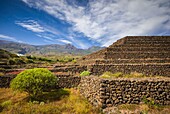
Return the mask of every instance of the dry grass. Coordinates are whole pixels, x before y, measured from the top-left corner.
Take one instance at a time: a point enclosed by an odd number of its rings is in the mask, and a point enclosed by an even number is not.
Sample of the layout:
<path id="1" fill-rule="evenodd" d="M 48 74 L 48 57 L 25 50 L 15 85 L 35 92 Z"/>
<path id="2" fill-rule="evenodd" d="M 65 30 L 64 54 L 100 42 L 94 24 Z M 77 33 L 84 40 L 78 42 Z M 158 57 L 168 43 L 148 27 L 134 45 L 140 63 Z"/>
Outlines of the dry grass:
<path id="1" fill-rule="evenodd" d="M 53 91 L 48 93 L 43 93 L 43 95 L 39 96 L 40 101 L 34 101 L 30 102 L 29 99 L 28 95 L 25 93 L 21 93 L 13 92 L 11 89 L 7 88 L 9 89 L 0 88 L 0 109 L 0 113 L 5 114 L 15 114 L 22 113 L 26 114 L 28 113 L 33 114 L 31 113 L 41 114 L 43 113 L 48 114 L 46 113 L 55 114 L 79 114 L 96 114 L 100 113 L 100 112 L 99 108 L 95 108 L 84 98 L 80 96 L 79 91 L 72 89 L 61 89 L 57 91 Z"/>
<path id="2" fill-rule="evenodd" d="M 119 112 L 123 111 L 121 110 L 126 110 L 128 112 L 133 112 L 137 114 L 139 113 L 140 114 L 170 114 L 170 105 L 168 106 L 160 106 L 152 105 L 152 106 L 145 104 L 138 104 L 140 105 L 134 104 L 121 104 L 123 105 L 119 105 L 118 108 Z"/>
<path id="3" fill-rule="evenodd" d="M 122 78 L 154 78 L 152 77 L 157 78 L 165 78 L 165 77 L 161 76 L 147 76 L 141 73 L 136 72 L 132 72 L 129 74 L 124 74 L 121 72 L 112 73 L 112 72 L 107 71 L 103 73 L 100 77 L 101 78 L 109 79 Z M 168 78 L 167 76 L 166 79 L 167 78 Z"/>

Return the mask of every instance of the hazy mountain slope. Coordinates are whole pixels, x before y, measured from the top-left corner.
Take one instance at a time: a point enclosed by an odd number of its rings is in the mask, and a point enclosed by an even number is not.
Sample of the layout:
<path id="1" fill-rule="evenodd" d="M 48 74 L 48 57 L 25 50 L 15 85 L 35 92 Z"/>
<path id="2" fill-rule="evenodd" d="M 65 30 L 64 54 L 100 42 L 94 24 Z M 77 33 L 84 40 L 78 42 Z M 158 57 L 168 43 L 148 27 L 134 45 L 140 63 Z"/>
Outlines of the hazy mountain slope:
<path id="1" fill-rule="evenodd" d="M 62 45 L 55 44 L 47 45 L 38 45 L 40 46 L 36 45 L 37 46 L 33 45 L 32 45 L 20 43 L 10 41 L 0 40 L 0 48 L 15 53 L 26 54 L 43 55 L 47 55 L 64 54 L 80 55 L 84 55 L 92 53 L 101 49 L 103 48 L 101 47 L 95 46 L 88 49 L 79 49 L 70 44 Z"/>

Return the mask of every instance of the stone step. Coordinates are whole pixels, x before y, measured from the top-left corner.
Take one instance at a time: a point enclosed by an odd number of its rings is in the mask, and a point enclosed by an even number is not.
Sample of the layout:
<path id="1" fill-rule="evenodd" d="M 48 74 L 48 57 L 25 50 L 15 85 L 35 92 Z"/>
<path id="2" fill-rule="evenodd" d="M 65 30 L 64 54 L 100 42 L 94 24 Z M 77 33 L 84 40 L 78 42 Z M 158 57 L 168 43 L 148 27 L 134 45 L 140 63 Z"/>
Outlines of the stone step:
<path id="1" fill-rule="evenodd" d="M 170 41 L 148 41 L 150 40 L 147 41 L 143 40 L 135 41 L 131 40 L 133 41 L 125 41 L 124 44 L 170 44 Z"/>
<path id="2" fill-rule="evenodd" d="M 5 62 L 1 62 L 0 60 L 0 65 L 7 65 L 7 63 Z"/>
<path id="3" fill-rule="evenodd" d="M 155 58 L 151 59 L 122 59 L 108 60 L 96 60 L 96 62 L 94 63 L 99 64 L 109 64 L 113 63 L 114 64 L 129 63 L 170 63 L 170 59 L 166 59 L 158 58 L 155 59 Z"/>
<path id="4" fill-rule="evenodd" d="M 166 47 L 127 47 L 129 48 L 125 47 L 109 47 L 111 48 L 107 48 L 107 52 L 108 52 L 112 51 L 110 52 L 115 51 L 113 52 L 118 51 L 170 51 L 170 48 Z"/>
<path id="5" fill-rule="evenodd" d="M 125 44 L 119 45 L 115 44 L 110 46 L 109 45 L 109 49 L 111 47 L 128 47 L 126 48 L 133 47 L 170 47 L 170 44 Z"/>
<path id="6" fill-rule="evenodd" d="M 91 59 L 103 58 L 105 55 L 106 49 L 101 49 L 103 50 L 100 50 L 94 53 L 87 55 L 83 57 L 82 61 L 86 60 Z"/>
<path id="7" fill-rule="evenodd" d="M 136 59 L 144 58 L 142 59 L 149 58 L 170 58 L 170 52 L 169 51 L 159 52 L 141 52 L 143 51 L 139 52 L 131 51 L 128 51 L 124 52 L 115 52 L 105 53 L 105 55 L 104 59 L 120 59 L 118 58 L 123 59 L 127 59 L 138 58 Z"/>
<path id="8" fill-rule="evenodd" d="M 170 36 L 158 36 L 160 37 L 154 36 L 128 36 L 120 40 L 133 41 L 170 41 Z"/>
<path id="9" fill-rule="evenodd" d="M 55 68 L 50 70 L 50 71 L 55 72 L 75 72 L 73 73 L 77 72 L 80 73 L 86 70 L 87 70 L 87 66 L 79 66 L 71 67 L 65 66 L 67 67 Z"/>
<path id="10" fill-rule="evenodd" d="M 87 59 L 83 60 L 79 60 L 78 59 L 77 64 L 81 65 L 80 64 L 84 65 L 85 64 L 95 63 L 97 59 Z"/>
<path id="11" fill-rule="evenodd" d="M 157 75 L 162 76 L 166 76 L 170 77 L 170 64 L 113 64 L 109 65 L 93 65 L 93 69 L 92 67 L 91 71 L 93 74 L 94 75 L 100 75 L 107 71 L 109 71 L 113 73 L 120 72 L 124 73 L 125 74 L 130 74 L 131 72 L 135 72 L 142 73 L 146 75 L 153 75 L 151 76 Z"/>

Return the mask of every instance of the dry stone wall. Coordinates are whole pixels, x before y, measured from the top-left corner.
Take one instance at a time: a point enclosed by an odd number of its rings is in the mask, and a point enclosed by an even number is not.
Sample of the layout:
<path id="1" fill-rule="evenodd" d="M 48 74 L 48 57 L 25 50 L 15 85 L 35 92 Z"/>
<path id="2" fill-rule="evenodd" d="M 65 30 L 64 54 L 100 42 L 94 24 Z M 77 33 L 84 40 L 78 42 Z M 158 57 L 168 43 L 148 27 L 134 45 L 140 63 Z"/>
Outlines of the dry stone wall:
<path id="1" fill-rule="evenodd" d="M 76 73 L 80 73 L 84 71 L 85 70 L 87 70 L 87 66 L 78 66 L 80 65 L 76 66 L 77 65 L 73 66 L 64 66 L 66 67 L 60 66 L 62 67 L 56 66 L 58 67 L 51 70 L 49 71 L 56 72 L 69 72 L 73 74 Z"/>
<path id="2" fill-rule="evenodd" d="M 98 78 L 96 77 L 85 77 L 81 80 L 80 87 L 80 91 L 82 94 L 84 96 L 91 102 L 96 105 L 101 106 L 102 106 L 102 108 L 110 107 L 116 105 L 128 103 L 131 104 L 138 104 L 142 102 L 145 97 L 152 100 L 155 104 L 166 105 L 170 104 L 170 79 L 157 79 L 153 78 L 147 79 L 113 79 L 111 80 Z"/>
<path id="3" fill-rule="evenodd" d="M 93 67 L 91 69 L 91 73 L 94 75 L 100 75 L 107 71 L 109 71 L 113 73 L 117 72 L 121 72 L 125 74 L 130 74 L 132 72 L 137 72 L 142 73 L 146 75 L 151 75 L 151 76 L 155 75 L 164 76 L 170 76 L 170 65 L 168 64 L 160 64 L 156 63 L 158 64 L 112 64 L 108 65 L 110 64 L 104 65 L 105 64 L 101 65 L 103 64 L 97 65 L 93 65 Z"/>
<path id="4" fill-rule="evenodd" d="M 82 77 L 79 85 L 80 93 L 88 99 L 92 104 L 97 106 L 98 105 L 100 104 L 100 83 L 101 83 L 99 78 L 91 77 L 85 76 L 87 77 Z"/>
<path id="5" fill-rule="evenodd" d="M 113 73 L 120 72 L 127 74 L 131 73 L 132 72 L 138 72 L 142 73 L 146 75 L 153 75 L 151 76 L 157 75 L 166 76 L 170 76 L 170 36 L 128 36 L 119 40 L 108 47 L 104 49 L 86 56 L 84 60 L 83 59 L 83 64 L 87 66 L 90 66 L 92 74 L 97 75 L 99 75 L 107 71 L 109 71 Z"/>
<path id="6" fill-rule="evenodd" d="M 143 102 L 144 98 L 151 99 L 149 100 L 154 101 L 155 104 L 166 105 L 170 105 L 170 78 L 164 78 L 166 77 L 160 78 L 127 78 L 109 79 L 104 79 L 94 76 L 88 76 L 84 77 L 58 77 L 59 79 L 58 84 L 57 82 L 56 88 L 70 88 L 74 87 L 79 88 L 81 94 L 89 100 L 92 104 L 96 106 L 100 106 L 103 108 L 114 106 L 116 105 L 128 103 L 129 104 L 138 104 L 142 102 Z M 9 87 L 10 82 L 13 78 L 5 76 L 4 77 L 0 77 L 0 87 Z"/>
<path id="7" fill-rule="evenodd" d="M 81 78 L 80 76 L 71 76 L 69 77 L 58 77 L 58 79 L 59 79 L 57 83 L 56 88 L 73 88 L 78 86 L 80 82 Z"/>

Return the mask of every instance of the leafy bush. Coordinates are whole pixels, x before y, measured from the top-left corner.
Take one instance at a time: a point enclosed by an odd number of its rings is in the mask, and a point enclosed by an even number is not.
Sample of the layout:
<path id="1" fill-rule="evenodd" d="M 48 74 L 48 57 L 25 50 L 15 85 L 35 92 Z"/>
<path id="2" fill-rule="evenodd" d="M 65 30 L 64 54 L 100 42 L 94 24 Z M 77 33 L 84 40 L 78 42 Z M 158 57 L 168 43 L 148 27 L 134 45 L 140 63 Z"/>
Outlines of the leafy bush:
<path id="1" fill-rule="evenodd" d="M 84 71 L 79 75 L 82 76 L 89 76 L 90 74 L 90 72 L 88 71 Z"/>
<path id="2" fill-rule="evenodd" d="M 20 73 L 12 80 L 10 85 L 12 89 L 22 91 L 20 92 L 24 91 L 28 93 L 32 98 L 36 98 L 45 91 L 48 90 L 53 89 L 51 88 L 55 86 L 57 80 L 55 75 L 52 74 L 48 69 L 42 68 L 36 68 L 32 69 L 26 70 Z"/>

